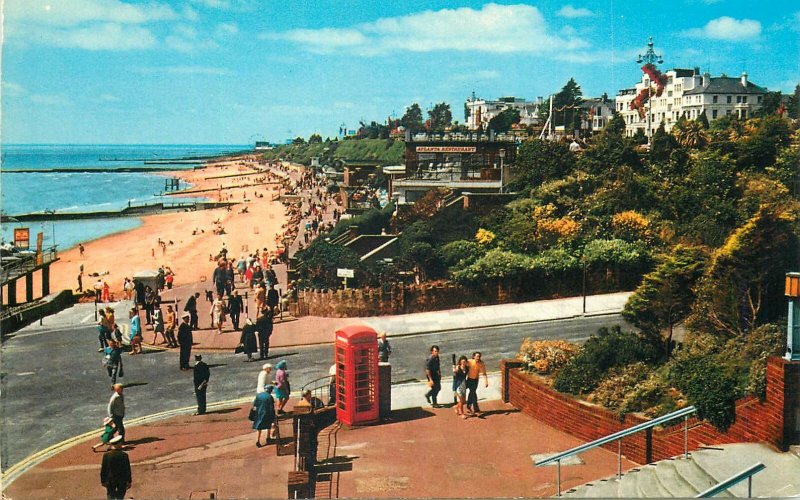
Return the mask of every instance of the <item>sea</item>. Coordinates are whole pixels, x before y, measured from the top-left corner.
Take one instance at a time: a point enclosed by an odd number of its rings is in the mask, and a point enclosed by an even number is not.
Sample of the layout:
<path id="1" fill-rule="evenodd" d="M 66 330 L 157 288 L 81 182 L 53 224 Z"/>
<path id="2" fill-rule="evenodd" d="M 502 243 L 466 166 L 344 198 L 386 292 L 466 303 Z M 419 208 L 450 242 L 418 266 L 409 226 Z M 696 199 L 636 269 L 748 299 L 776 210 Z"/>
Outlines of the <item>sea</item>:
<path id="1" fill-rule="evenodd" d="M 168 201 L 159 195 L 164 191 L 166 175 L 160 172 L 123 171 L 130 168 L 165 167 L 175 170 L 194 168 L 181 162 L 152 165 L 145 164 L 146 160 L 165 161 L 217 156 L 237 152 L 252 150 L 252 146 L 238 145 L 37 145 L 5 144 L 0 147 L 0 210 L 7 215 L 52 211 L 60 213 L 117 210 L 127 205 Z M 42 232 L 44 247 L 56 245 L 59 250 L 65 250 L 84 242 L 137 227 L 142 223 L 138 218 L 121 217 L 66 221 L 22 222 L 2 223 L 2 238 L 4 242 L 13 242 L 13 229 L 27 226 L 30 230 L 31 245 L 35 245 L 37 233 Z M 104 169 L 85 173 L 84 169 Z M 27 172 L 13 172 L 23 169 Z"/>

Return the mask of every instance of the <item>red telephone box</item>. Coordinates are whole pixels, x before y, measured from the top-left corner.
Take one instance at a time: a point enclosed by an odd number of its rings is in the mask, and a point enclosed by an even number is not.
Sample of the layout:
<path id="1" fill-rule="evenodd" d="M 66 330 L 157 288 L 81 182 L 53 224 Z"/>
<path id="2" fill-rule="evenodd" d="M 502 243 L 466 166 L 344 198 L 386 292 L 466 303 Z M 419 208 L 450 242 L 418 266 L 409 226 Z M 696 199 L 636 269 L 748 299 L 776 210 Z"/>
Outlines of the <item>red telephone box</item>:
<path id="1" fill-rule="evenodd" d="M 334 352 L 336 367 L 336 393 L 337 419 L 344 424 L 351 425 L 373 422 L 379 420 L 379 399 L 377 333 L 371 328 L 360 324 L 342 328 L 336 332 Z"/>

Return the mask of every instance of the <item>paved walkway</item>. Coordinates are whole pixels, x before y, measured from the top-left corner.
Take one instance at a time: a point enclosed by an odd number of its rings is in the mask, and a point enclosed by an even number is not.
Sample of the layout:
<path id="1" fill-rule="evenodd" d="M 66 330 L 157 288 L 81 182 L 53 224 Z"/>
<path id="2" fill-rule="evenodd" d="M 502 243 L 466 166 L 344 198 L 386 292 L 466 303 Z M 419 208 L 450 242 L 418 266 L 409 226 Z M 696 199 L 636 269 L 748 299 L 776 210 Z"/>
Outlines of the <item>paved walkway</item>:
<path id="1" fill-rule="evenodd" d="M 583 297 L 566 298 L 522 303 L 507 304 L 390 316 L 355 318 L 330 318 L 311 316 L 296 318 L 285 315 L 283 319 L 277 318 L 271 340 L 271 347 L 283 347 L 332 343 L 336 329 L 353 324 L 366 324 L 393 337 L 442 331 L 510 325 L 566 319 L 584 315 Z M 162 294 L 165 301 L 179 300 L 179 310 L 183 307 L 187 298 L 196 291 L 202 293 L 198 303 L 199 322 L 201 329 L 194 333 L 195 349 L 234 349 L 239 342 L 240 333 L 234 332 L 229 320 L 225 325 L 222 336 L 210 328 L 210 302 L 205 301 L 205 292 L 209 283 L 200 283 L 176 288 Z M 586 297 L 586 315 L 617 314 L 623 307 L 631 292 L 619 292 L 610 294 L 590 296 Z M 253 294 L 248 291 L 248 310 L 253 311 Z M 145 329 L 145 342 L 152 341 L 152 333 Z M 247 289 L 239 283 L 240 294 L 244 296 Z M 243 315 L 241 324 L 245 324 Z"/>
<path id="2" fill-rule="evenodd" d="M 578 439 L 545 426 L 497 400 L 499 376 L 492 376 L 490 389 L 480 389 L 483 416 L 462 420 L 449 408 L 419 407 L 425 385 L 417 383 L 394 386 L 392 417 L 376 425 L 348 429 L 335 424 L 320 434 L 321 473 L 317 496 L 334 498 L 373 497 L 409 498 L 432 497 L 546 497 L 555 493 L 555 468 L 534 468 L 531 455 L 560 451 L 581 444 Z M 286 480 L 294 462 L 289 443 L 291 419 L 280 423 L 285 446 L 279 453 L 275 446 L 259 449 L 254 446 L 255 436 L 247 419 L 248 403 L 213 405 L 205 416 L 190 416 L 191 407 L 153 418 L 138 419 L 126 425 L 134 482 L 126 496 L 136 498 L 208 498 L 211 491 L 218 498 L 287 498 Z M 6 497 L 32 499 L 59 498 L 102 498 L 105 492 L 99 483 L 99 467 L 103 454 L 91 452 L 91 445 L 99 441 L 100 429 L 63 445 L 54 456 L 24 471 L 5 491 Z M 616 454 L 598 448 L 583 455 L 575 465 L 562 467 L 562 481 L 567 488 L 615 473 Z M 624 467 L 636 465 L 626 461 Z"/>

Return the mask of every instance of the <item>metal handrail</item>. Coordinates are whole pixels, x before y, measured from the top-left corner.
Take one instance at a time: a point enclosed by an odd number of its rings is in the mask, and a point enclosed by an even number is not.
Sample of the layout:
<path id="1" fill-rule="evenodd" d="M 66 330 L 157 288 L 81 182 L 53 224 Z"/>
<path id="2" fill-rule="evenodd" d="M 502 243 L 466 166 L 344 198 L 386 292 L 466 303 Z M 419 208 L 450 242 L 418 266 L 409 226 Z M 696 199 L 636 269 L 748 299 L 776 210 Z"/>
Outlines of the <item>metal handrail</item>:
<path id="1" fill-rule="evenodd" d="M 698 494 L 695 498 L 707 498 L 718 494 L 732 487 L 746 479 L 748 480 L 748 498 L 752 497 L 752 476 L 766 468 L 764 464 L 759 462 L 710 488 Z"/>
<path id="2" fill-rule="evenodd" d="M 684 417 L 684 454 L 688 459 L 688 416 L 697 411 L 695 406 L 690 406 L 682 409 L 609 435 L 552 456 L 535 463 L 536 468 L 556 462 L 557 464 L 557 496 L 561 497 L 560 478 L 560 472 L 561 460 L 611 442 L 618 441 L 618 471 L 617 475 L 620 479 L 622 474 L 621 466 L 621 440 L 626 437 L 636 433 L 653 427 L 676 418 Z"/>

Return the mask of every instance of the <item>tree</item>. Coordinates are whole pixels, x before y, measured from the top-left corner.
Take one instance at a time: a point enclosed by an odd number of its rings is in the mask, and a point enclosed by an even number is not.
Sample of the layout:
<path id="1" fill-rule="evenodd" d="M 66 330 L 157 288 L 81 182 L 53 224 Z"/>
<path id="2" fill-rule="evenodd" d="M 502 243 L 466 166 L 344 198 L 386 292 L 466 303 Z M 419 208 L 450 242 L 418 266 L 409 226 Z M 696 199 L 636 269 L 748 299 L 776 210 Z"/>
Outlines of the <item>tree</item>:
<path id="1" fill-rule="evenodd" d="M 579 106 L 583 100 L 581 88 L 573 78 L 571 78 L 553 98 L 553 115 L 552 120 L 554 126 L 564 126 L 566 130 L 576 130 L 580 128 L 580 123 L 582 111 Z M 543 123 L 546 120 L 549 113 L 549 101 L 542 104 L 539 109 L 540 118 Z"/>
<path id="2" fill-rule="evenodd" d="M 688 314 L 695 299 L 693 290 L 696 283 L 701 276 L 709 257 L 702 248 L 679 245 L 672 249 L 663 262 L 657 266 L 655 270 L 645 275 L 640 284 L 629 298 L 622 312 L 623 316 L 646 335 L 662 340 L 662 330 L 668 330 L 663 340 L 664 352 L 669 355 L 674 325 L 683 319 Z"/>
<path id="3" fill-rule="evenodd" d="M 765 116 L 773 114 L 780 108 L 782 101 L 782 93 L 779 91 L 774 92 L 769 90 L 763 97 L 761 108 L 753 115 L 758 116 Z"/>
<path id="4" fill-rule="evenodd" d="M 520 114 L 518 110 L 510 108 L 504 110 L 489 121 L 488 125 L 488 129 L 496 132 L 497 133 L 504 133 L 511 129 L 512 125 L 520 122 Z"/>
<path id="5" fill-rule="evenodd" d="M 320 134 L 313 134 L 309 137 L 308 142 L 310 144 L 317 144 L 322 143 L 322 138 Z"/>
<path id="6" fill-rule="evenodd" d="M 299 136 L 294 139 L 293 138 L 292 144 L 295 145 L 304 145 L 305 143 L 305 139 Z"/>
<path id="7" fill-rule="evenodd" d="M 616 111 L 614 111 L 611 119 L 606 125 L 603 132 L 607 134 L 613 134 L 622 136 L 624 134 L 626 127 L 624 120 L 621 114 Z"/>
<path id="8" fill-rule="evenodd" d="M 796 119 L 800 119 L 800 83 L 795 88 L 794 93 L 790 96 L 788 104 L 788 114 L 789 118 Z"/>
<path id="9" fill-rule="evenodd" d="M 419 104 L 414 103 L 407 108 L 405 113 L 400 120 L 400 124 L 408 130 L 410 130 L 413 134 L 423 129 L 423 116 Z"/>
<path id="10" fill-rule="evenodd" d="M 562 178 L 570 172 L 574 165 L 574 153 L 569 151 L 569 146 L 564 143 L 534 139 L 522 143 L 519 147 L 516 162 L 517 174 L 509 186 L 511 190 L 516 191 L 537 186 L 545 182 Z"/>
<path id="11" fill-rule="evenodd" d="M 298 253 L 298 257 L 303 264 L 301 274 L 302 282 L 306 287 L 328 289 L 335 289 L 339 287 L 341 279 L 337 277 L 336 268 L 342 268 L 359 269 L 359 255 L 351 249 L 340 245 L 331 244 L 321 239 L 316 239 L 308 248 Z"/>
<path id="12" fill-rule="evenodd" d="M 708 144 L 709 140 L 703 124 L 700 120 L 685 120 L 676 124 L 673 131 L 678 142 L 686 148 L 695 149 L 702 149 Z"/>
<path id="13" fill-rule="evenodd" d="M 662 121 L 661 123 L 656 131 L 653 135 L 651 141 L 651 148 L 649 154 L 649 158 L 651 162 L 655 163 L 668 161 L 673 151 L 679 147 L 678 142 L 673 135 L 666 133 L 664 124 Z"/>
<path id="14" fill-rule="evenodd" d="M 444 102 L 434 105 L 433 109 L 429 110 L 428 113 L 429 130 L 436 131 L 444 130 L 444 129 L 452 124 L 452 115 L 450 105 Z"/>
<path id="15" fill-rule="evenodd" d="M 782 293 L 785 269 L 791 269 L 797 249 L 795 227 L 797 219 L 796 210 L 791 204 L 762 205 L 757 213 L 728 237 L 724 245 L 715 251 L 709 265 L 697 287 L 697 298 L 687 324 L 690 330 L 710 334 L 721 339 L 742 338 L 759 324 L 775 320 L 784 313 Z"/>

